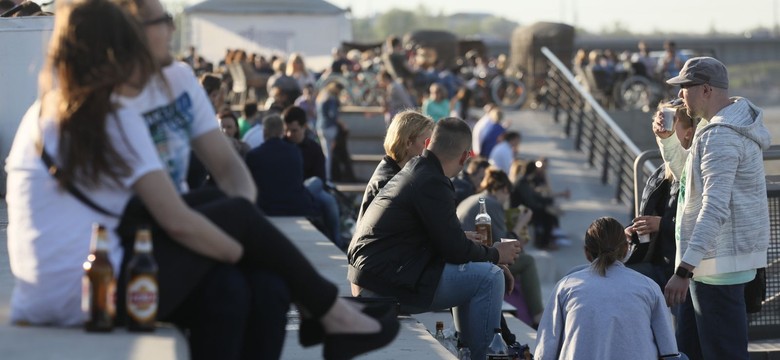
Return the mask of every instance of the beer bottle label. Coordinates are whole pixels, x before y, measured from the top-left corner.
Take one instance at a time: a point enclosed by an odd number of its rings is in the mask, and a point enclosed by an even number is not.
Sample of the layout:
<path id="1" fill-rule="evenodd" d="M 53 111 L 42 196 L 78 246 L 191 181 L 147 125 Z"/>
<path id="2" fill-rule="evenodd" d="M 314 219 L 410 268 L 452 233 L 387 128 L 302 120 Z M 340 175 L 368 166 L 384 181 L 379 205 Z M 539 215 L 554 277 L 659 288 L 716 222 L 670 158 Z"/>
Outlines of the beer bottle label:
<path id="1" fill-rule="evenodd" d="M 130 316 L 138 322 L 143 322 L 152 321 L 155 319 L 158 304 L 157 300 L 158 288 L 156 279 L 152 276 L 148 275 L 140 275 L 132 279 L 128 285 L 127 290 L 127 311 Z"/>

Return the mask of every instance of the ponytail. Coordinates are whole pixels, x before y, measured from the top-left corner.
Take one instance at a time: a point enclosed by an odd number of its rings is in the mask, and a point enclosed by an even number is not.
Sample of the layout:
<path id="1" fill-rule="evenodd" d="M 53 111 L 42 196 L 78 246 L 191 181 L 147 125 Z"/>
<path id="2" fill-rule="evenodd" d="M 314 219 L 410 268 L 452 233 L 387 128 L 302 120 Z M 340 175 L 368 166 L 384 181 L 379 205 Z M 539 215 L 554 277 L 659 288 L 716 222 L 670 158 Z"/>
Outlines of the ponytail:
<path id="1" fill-rule="evenodd" d="M 585 235 L 585 246 L 586 250 L 594 259 L 591 266 L 602 276 L 605 276 L 607 268 L 623 257 L 627 249 L 627 244 L 623 227 L 616 219 L 609 217 L 603 217 L 594 221 L 589 227 Z"/>

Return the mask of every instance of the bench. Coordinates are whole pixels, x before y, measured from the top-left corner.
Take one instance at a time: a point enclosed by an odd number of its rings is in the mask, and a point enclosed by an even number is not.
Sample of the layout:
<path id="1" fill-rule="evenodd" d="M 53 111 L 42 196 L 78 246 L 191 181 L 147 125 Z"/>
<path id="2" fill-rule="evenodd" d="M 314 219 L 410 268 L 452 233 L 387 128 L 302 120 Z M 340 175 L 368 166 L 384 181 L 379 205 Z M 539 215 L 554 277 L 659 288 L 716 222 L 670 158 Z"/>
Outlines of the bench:
<path id="1" fill-rule="evenodd" d="M 346 255 L 340 250 L 304 218 L 290 217 L 274 217 L 270 220 L 279 230 L 289 237 L 325 278 L 337 284 L 340 296 L 348 296 L 352 293 L 346 278 L 347 264 Z M 431 335 L 436 321 L 442 320 L 451 325 L 452 321 L 450 314 L 437 312 L 398 317 L 401 323 L 401 330 L 396 340 L 388 346 L 365 355 L 360 359 L 391 359 L 408 358 L 455 359 L 454 355 L 450 353 Z M 304 349 L 298 344 L 298 325 L 294 322 L 289 322 L 282 357 L 292 359 L 319 358 L 322 351 L 321 345 Z M 536 332 L 531 328 L 509 314 L 506 318 L 510 328 L 517 336 L 519 342 L 534 346 Z"/>

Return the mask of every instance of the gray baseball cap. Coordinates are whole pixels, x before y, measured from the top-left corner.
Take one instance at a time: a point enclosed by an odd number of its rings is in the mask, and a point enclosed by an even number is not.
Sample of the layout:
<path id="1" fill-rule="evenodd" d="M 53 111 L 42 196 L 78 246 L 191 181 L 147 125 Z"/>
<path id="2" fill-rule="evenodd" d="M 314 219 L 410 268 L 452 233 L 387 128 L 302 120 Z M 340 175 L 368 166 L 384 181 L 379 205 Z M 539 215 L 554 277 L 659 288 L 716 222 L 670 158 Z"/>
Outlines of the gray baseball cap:
<path id="1" fill-rule="evenodd" d="M 693 85 L 708 84 L 714 87 L 728 89 L 728 73 L 725 65 L 716 59 L 711 57 L 695 57 L 686 61 L 678 76 L 668 79 L 666 83 L 672 85 Z"/>

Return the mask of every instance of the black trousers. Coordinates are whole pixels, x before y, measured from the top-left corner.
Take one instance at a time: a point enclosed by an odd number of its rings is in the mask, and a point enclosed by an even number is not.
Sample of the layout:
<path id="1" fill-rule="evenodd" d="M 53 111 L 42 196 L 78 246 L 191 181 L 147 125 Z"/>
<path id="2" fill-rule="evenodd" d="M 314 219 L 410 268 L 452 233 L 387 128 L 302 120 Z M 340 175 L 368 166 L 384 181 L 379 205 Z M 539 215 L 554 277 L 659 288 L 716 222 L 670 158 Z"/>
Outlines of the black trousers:
<path id="1" fill-rule="evenodd" d="M 257 207 L 246 199 L 228 197 L 218 189 L 208 188 L 194 191 L 182 196 L 185 202 L 243 245 L 244 255 L 237 265 L 223 264 L 193 252 L 169 237 L 153 220 L 139 199 L 135 198 L 128 204 L 118 230 L 126 255 L 122 265 L 123 270 L 131 257 L 135 233 L 138 225 L 147 224 L 152 228 L 154 255 L 159 267 L 158 277 L 159 292 L 158 319 L 168 321 L 177 316 L 177 310 L 193 301 L 191 297 L 203 296 L 203 291 L 197 291 L 202 282 L 211 282 L 215 271 L 233 277 L 237 270 L 251 285 L 256 274 L 269 274 L 280 278 L 289 291 L 290 300 L 297 303 L 299 307 L 314 318 L 322 317 L 337 299 L 338 288 L 320 275 L 312 265 L 286 236 L 279 231 Z M 257 296 L 277 296 L 262 289 L 249 289 Z M 124 309 L 124 296 L 120 293 L 117 304 L 119 309 Z M 119 289 L 124 291 L 124 285 L 120 284 Z"/>

